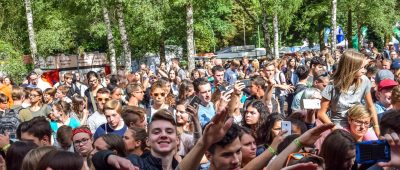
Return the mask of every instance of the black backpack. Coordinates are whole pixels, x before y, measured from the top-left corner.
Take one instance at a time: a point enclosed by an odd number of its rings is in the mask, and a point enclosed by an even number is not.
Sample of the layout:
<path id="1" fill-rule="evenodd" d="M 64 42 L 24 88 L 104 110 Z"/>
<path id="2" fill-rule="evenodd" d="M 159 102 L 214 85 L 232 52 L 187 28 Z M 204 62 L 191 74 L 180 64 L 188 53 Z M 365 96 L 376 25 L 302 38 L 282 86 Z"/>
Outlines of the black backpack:
<path id="1" fill-rule="evenodd" d="M 6 110 L 6 112 L 0 115 L 0 133 L 2 133 L 9 132 L 11 140 L 16 138 L 16 132 L 17 128 L 21 122 L 21 121 L 19 118 L 19 111 L 24 108 L 21 106 L 18 107 L 13 109 Z"/>

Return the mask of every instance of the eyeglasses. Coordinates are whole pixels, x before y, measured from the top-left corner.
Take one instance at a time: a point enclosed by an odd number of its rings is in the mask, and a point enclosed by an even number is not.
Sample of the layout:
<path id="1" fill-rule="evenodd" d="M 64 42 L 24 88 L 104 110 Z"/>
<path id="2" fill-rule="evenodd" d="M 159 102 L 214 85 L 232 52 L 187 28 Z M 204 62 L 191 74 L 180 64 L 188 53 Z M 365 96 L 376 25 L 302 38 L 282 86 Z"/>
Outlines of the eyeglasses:
<path id="1" fill-rule="evenodd" d="M 354 123 L 356 126 L 360 126 L 365 125 L 363 126 L 368 127 L 370 124 L 370 122 L 364 122 L 357 120 L 351 119 Z"/>
<path id="2" fill-rule="evenodd" d="M 165 96 L 165 93 L 154 93 L 152 94 L 156 97 L 158 97 L 160 94 L 162 98 L 163 97 Z"/>
<path id="3" fill-rule="evenodd" d="M 89 141 L 89 138 L 82 138 L 81 140 L 77 140 L 73 142 L 75 144 L 73 145 L 79 146 L 80 144 L 84 145 L 85 144 Z"/>
<path id="4" fill-rule="evenodd" d="M 109 101 L 109 98 L 97 98 L 97 101 L 101 102 L 104 101 L 106 102 Z"/>

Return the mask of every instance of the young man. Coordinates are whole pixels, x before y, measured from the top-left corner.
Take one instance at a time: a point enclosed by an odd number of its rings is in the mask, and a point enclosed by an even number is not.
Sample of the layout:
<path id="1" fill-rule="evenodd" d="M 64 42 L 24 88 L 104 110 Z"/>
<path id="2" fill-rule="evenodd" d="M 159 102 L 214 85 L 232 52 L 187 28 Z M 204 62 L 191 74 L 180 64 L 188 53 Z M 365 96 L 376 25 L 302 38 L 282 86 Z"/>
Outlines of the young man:
<path id="1" fill-rule="evenodd" d="M 212 69 L 213 76 L 214 80 L 212 84 L 211 85 L 212 94 L 220 85 L 223 85 L 224 81 L 224 74 L 225 70 L 222 66 L 216 65 L 218 66 L 214 66 Z"/>
<path id="2" fill-rule="evenodd" d="M 20 130 L 21 134 L 16 134 L 20 137 L 19 139 L 23 141 L 31 141 L 39 146 L 51 146 L 51 135 L 52 131 L 50 125 L 50 123 L 44 118 L 46 117 L 35 117 L 29 121 L 20 124 Z"/>
<path id="3" fill-rule="evenodd" d="M 399 84 L 395 81 L 390 79 L 385 79 L 380 82 L 378 86 L 378 89 L 375 94 L 377 99 L 377 101 L 375 102 L 375 106 L 378 116 L 379 121 L 382 117 L 381 113 L 382 113 L 392 108 L 391 100 L 392 90 L 394 87 L 398 85 Z"/>
<path id="4" fill-rule="evenodd" d="M 311 87 L 314 80 L 314 77 L 317 77 L 324 74 L 327 71 L 323 69 L 325 64 L 321 57 L 316 56 L 311 59 L 310 66 L 310 73 L 307 82 L 307 86 L 310 87 Z"/>
<path id="5" fill-rule="evenodd" d="M 124 134 L 127 129 L 127 127 L 121 117 L 122 109 L 122 105 L 119 100 L 109 100 L 104 106 L 104 114 L 106 118 L 107 122 L 99 126 L 93 136 L 95 142 L 96 139 L 102 135 L 107 134 L 115 134 L 121 137 L 123 137 Z"/>
<path id="6" fill-rule="evenodd" d="M 230 66 L 231 67 L 227 69 L 224 75 L 224 80 L 230 84 L 228 85 L 233 85 L 237 80 L 239 75 L 238 74 L 237 68 L 238 69 L 240 65 L 240 62 L 238 60 L 234 59 L 231 63 Z"/>
<path id="7" fill-rule="evenodd" d="M 99 109 L 91 115 L 90 115 L 87 121 L 87 123 L 92 133 L 94 133 L 99 126 L 107 122 L 106 118 L 103 112 L 103 109 L 105 104 L 109 99 L 110 101 L 110 91 L 106 88 L 100 88 L 97 92 L 96 100 L 97 108 Z"/>
<path id="8" fill-rule="evenodd" d="M 137 166 L 141 169 L 175 169 L 178 165 L 178 161 L 174 157 L 177 147 L 179 141 L 176 128 L 176 123 L 172 115 L 165 110 L 161 110 L 153 115 L 153 119 L 148 126 L 148 136 L 147 144 L 150 148 L 150 154 L 145 157 L 140 157 L 136 155 L 132 154 L 127 157 L 133 165 Z M 113 155 L 113 151 L 99 151 L 94 155 L 92 159 L 95 167 L 99 170 L 108 169 L 113 169 L 116 165 L 121 166 L 126 165 L 126 159 Z M 132 165 L 127 165 L 129 166 L 124 168 L 132 167 Z"/>
<path id="9" fill-rule="evenodd" d="M 205 80 L 201 78 L 198 78 L 200 79 L 196 79 L 193 83 L 194 85 L 194 89 L 196 93 L 196 94 L 200 99 L 201 100 L 201 104 L 198 105 L 198 115 L 200 122 L 201 126 L 203 126 L 210 121 L 215 114 L 215 110 L 214 105 L 211 101 L 211 95 L 212 97 L 211 91 L 211 87 L 209 83 Z"/>
<path id="10" fill-rule="evenodd" d="M 126 89 L 127 90 L 128 102 L 127 106 L 137 106 L 142 108 L 146 108 L 145 107 L 141 102 L 143 101 L 144 97 L 144 93 L 142 85 L 141 85 L 138 83 L 132 83 L 134 84 L 129 84 Z"/>
<path id="11" fill-rule="evenodd" d="M 172 112 L 175 110 L 167 104 L 166 105 L 166 100 L 167 94 L 164 88 L 165 87 L 163 83 L 160 80 L 151 85 L 150 96 L 152 100 L 152 104 L 151 104 L 150 108 L 147 109 L 147 114 L 148 118 L 150 118 L 158 111 L 162 109 L 167 109 Z"/>
<path id="12" fill-rule="evenodd" d="M 68 85 L 62 85 L 57 88 L 56 97 L 59 101 L 64 101 L 68 103 L 72 103 L 72 101 L 67 95 L 70 90 L 71 86 L 70 88 Z"/>

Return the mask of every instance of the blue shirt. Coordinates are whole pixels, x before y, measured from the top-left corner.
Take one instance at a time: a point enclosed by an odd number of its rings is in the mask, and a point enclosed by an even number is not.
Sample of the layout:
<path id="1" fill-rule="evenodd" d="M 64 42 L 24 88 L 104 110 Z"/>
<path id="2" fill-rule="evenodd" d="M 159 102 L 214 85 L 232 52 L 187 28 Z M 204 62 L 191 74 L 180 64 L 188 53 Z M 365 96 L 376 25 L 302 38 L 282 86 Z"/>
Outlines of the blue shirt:
<path id="1" fill-rule="evenodd" d="M 199 120 L 202 127 L 206 126 L 204 125 L 206 124 L 214 117 L 215 113 L 215 111 L 214 106 L 212 102 L 208 102 L 210 103 L 205 108 L 203 105 L 199 105 L 198 112 Z"/>
<path id="2" fill-rule="evenodd" d="M 231 70 L 231 68 L 228 68 L 225 73 L 224 76 L 224 80 L 228 82 L 230 85 L 234 84 L 237 80 L 238 74 L 236 70 L 234 71 Z"/>
<path id="3" fill-rule="evenodd" d="M 378 120 L 382 120 L 380 119 L 382 118 L 384 114 L 381 114 L 389 109 L 385 108 L 383 104 L 378 101 L 374 104 L 375 106 L 378 117 Z"/>
<path id="4" fill-rule="evenodd" d="M 106 124 L 103 124 L 99 127 L 96 129 L 95 135 L 94 133 L 93 137 L 95 141 L 96 139 L 104 134 L 115 134 L 121 137 L 123 137 L 124 134 L 127 129 L 127 126 L 124 124 L 123 128 L 119 129 L 120 130 L 115 130 L 111 128 L 108 124 L 109 123 L 104 123 Z"/>

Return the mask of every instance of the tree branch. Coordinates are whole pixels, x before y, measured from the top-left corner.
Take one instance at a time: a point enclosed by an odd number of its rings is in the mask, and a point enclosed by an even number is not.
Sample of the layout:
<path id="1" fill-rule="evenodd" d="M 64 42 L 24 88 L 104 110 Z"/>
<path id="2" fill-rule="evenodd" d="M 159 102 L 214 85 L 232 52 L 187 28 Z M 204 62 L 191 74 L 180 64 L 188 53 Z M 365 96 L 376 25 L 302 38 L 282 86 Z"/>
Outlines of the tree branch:
<path id="1" fill-rule="evenodd" d="M 235 0 L 242 8 L 244 11 L 249 17 L 252 21 L 258 25 L 260 25 L 260 21 L 259 23 L 258 19 L 255 18 L 246 7 L 244 3 L 240 0 Z"/>

